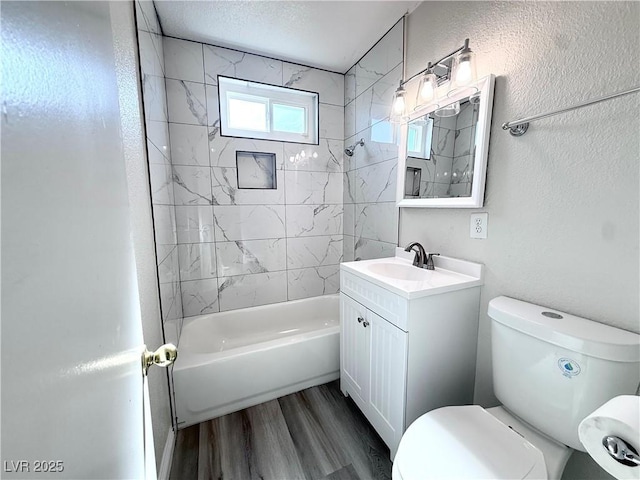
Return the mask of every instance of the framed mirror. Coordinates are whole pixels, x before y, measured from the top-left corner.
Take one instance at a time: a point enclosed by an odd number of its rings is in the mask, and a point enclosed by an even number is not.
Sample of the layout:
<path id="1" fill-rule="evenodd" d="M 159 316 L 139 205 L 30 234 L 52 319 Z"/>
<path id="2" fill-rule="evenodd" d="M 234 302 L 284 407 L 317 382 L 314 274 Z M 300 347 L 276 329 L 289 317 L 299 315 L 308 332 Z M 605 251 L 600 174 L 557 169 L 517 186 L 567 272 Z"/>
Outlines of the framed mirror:
<path id="1" fill-rule="evenodd" d="M 489 74 L 471 87 L 440 100 L 440 109 L 435 105 L 414 112 L 400 128 L 400 142 L 398 172 L 397 205 L 401 207 L 475 208 L 483 207 L 487 159 L 493 100 L 495 77 Z"/>

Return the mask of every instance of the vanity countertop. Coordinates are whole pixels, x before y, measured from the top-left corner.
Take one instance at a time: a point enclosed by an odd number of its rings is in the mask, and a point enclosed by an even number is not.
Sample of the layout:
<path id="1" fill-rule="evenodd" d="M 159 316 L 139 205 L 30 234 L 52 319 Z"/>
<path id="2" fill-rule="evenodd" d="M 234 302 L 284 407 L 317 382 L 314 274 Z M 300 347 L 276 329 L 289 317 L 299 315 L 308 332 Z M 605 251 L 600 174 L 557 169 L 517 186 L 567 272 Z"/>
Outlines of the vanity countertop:
<path id="1" fill-rule="evenodd" d="M 426 296 L 439 294 L 482 285 L 484 265 L 463 260 L 442 256 L 434 257 L 435 270 L 427 270 L 412 265 L 413 253 L 406 253 L 402 248 L 396 248 L 396 257 L 391 257 L 360 261 L 346 262 L 341 264 L 341 270 L 357 276 L 409 300 Z"/>

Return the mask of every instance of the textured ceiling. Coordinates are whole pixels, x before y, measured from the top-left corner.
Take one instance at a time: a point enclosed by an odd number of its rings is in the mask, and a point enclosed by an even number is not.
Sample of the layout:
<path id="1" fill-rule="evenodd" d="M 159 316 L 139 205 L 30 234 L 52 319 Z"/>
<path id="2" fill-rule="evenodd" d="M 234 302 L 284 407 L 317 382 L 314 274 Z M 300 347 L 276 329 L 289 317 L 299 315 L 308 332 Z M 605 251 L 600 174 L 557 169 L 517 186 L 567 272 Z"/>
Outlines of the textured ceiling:
<path id="1" fill-rule="evenodd" d="M 155 5 L 165 35 L 227 47 L 338 72 L 344 73 L 364 55 L 371 46 L 407 12 L 413 11 L 420 1 L 246 1 L 194 1 L 156 0 Z"/>

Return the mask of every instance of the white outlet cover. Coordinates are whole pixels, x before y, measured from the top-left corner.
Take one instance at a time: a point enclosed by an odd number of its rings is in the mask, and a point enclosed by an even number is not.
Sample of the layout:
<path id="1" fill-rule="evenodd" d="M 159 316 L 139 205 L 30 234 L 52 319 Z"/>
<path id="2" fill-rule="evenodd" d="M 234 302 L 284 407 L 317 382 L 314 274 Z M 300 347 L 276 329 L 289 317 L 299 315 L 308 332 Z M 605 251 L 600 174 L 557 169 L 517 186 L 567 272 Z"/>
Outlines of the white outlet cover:
<path id="1" fill-rule="evenodd" d="M 486 239 L 488 230 L 488 213 L 485 212 L 481 213 L 472 213 L 470 217 L 470 237 L 478 239 Z"/>

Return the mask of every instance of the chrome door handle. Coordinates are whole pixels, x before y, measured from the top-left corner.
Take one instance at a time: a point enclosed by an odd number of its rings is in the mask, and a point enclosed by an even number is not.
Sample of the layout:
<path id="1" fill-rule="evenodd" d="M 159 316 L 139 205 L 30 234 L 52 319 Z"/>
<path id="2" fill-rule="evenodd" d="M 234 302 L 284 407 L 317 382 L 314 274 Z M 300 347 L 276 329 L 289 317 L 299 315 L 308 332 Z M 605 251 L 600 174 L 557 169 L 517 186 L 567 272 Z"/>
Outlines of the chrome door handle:
<path id="1" fill-rule="evenodd" d="M 361 317 L 358 317 L 357 319 L 358 323 L 361 323 L 365 320 Z"/>
<path id="2" fill-rule="evenodd" d="M 363 324 L 363 325 L 365 328 L 369 326 L 370 323 L 368 321 L 364 321 Z"/>
<path id="3" fill-rule="evenodd" d="M 155 365 L 163 367 L 167 367 L 172 364 L 173 364 L 177 357 L 178 351 L 174 344 L 169 343 L 164 345 L 163 345 L 153 352 L 150 352 L 145 345 L 142 357 L 143 374 L 146 376 L 150 366 Z"/>

